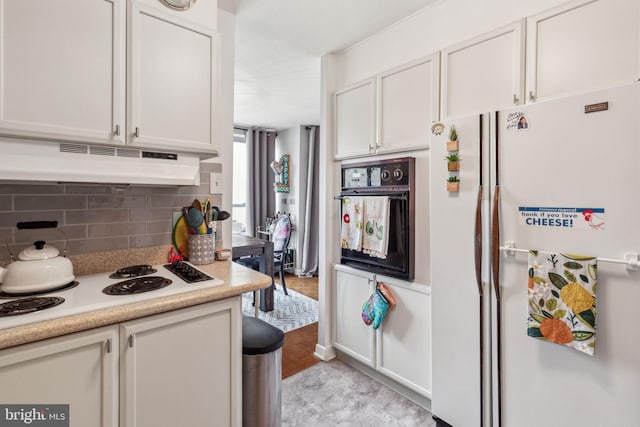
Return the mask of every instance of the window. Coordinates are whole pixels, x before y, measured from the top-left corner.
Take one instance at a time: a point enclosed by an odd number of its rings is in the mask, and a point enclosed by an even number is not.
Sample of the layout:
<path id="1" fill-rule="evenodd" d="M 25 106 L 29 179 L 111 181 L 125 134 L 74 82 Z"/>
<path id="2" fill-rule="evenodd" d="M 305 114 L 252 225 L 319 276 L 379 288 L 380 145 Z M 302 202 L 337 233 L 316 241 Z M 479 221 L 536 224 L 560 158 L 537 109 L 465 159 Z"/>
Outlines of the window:
<path id="1" fill-rule="evenodd" d="M 246 137 L 246 131 L 239 129 L 234 129 L 233 160 L 233 174 L 232 219 L 233 234 L 244 234 L 246 230 L 247 219 L 246 214 L 247 190 L 247 160 Z"/>

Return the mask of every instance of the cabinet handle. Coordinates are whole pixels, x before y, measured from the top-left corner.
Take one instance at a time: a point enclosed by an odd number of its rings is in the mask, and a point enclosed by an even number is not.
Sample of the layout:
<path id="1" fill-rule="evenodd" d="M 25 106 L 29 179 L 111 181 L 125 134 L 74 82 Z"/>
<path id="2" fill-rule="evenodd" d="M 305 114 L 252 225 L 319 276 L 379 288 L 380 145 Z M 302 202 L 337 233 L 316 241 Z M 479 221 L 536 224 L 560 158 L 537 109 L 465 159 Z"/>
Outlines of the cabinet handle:
<path id="1" fill-rule="evenodd" d="M 140 136 L 140 131 L 139 127 L 136 127 L 135 129 L 134 136 L 137 138 L 141 137 Z"/>
<path id="2" fill-rule="evenodd" d="M 516 95 L 517 94 L 513 94 L 513 104 L 516 105 L 518 104 L 519 100 Z"/>
<path id="3" fill-rule="evenodd" d="M 532 91 L 529 91 L 529 101 L 533 101 L 531 102 L 535 101 L 535 96 Z"/>
<path id="4" fill-rule="evenodd" d="M 374 146 L 370 144 L 369 145 L 369 150 L 370 152 L 374 150 Z"/>
<path id="5" fill-rule="evenodd" d="M 107 339 L 105 343 L 105 352 L 108 354 L 110 354 L 112 350 L 112 339 Z"/>
<path id="6" fill-rule="evenodd" d="M 128 344 L 130 348 L 134 347 L 135 338 L 135 334 L 130 334 L 128 341 Z"/>
<path id="7" fill-rule="evenodd" d="M 116 125 L 115 128 L 114 135 L 119 136 L 120 134 L 120 125 Z"/>

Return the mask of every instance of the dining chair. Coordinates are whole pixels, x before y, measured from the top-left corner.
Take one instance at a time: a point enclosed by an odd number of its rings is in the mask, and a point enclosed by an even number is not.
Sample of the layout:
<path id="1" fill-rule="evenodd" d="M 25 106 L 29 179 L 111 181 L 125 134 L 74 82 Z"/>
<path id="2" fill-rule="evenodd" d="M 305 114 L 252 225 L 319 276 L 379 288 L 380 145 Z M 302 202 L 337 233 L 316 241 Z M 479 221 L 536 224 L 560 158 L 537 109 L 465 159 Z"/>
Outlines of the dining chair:
<path id="1" fill-rule="evenodd" d="M 273 243 L 274 249 L 274 263 L 273 274 L 279 273 L 280 281 L 286 296 L 288 294 L 285 281 L 284 268 L 288 261 L 288 246 L 290 241 L 292 230 L 291 220 L 289 215 L 283 214 L 277 220 L 270 238 Z M 260 256 L 249 256 L 251 257 L 241 258 L 235 261 L 247 267 L 255 270 L 259 270 Z M 275 281 L 272 276 L 272 285 L 275 290 Z"/>

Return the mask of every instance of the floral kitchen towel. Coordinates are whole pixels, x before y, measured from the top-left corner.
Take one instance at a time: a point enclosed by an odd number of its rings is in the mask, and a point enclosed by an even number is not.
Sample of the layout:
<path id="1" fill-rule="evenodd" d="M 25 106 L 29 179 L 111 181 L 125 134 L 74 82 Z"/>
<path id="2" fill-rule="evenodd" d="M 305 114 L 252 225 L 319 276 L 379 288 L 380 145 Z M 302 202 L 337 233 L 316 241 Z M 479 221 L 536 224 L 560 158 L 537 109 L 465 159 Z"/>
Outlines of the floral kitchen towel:
<path id="1" fill-rule="evenodd" d="M 529 336 L 567 346 L 593 356 L 595 348 L 596 312 L 597 261 L 595 257 L 570 254 L 544 253 L 536 251 L 529 251 L 528 286 L 529 308 L 528 329 Z"/>
<path id="2" fill-rule="evenodd" d="M 360 197 L 344 197 L 342 200 L 342 214 L 341 237 L 341 247 L 344 249 L 349 249 L 358 251 L 362 251 L 362 231 L 363 209 L 363 199 Z"/>
<path id="3" fill-rule="evenodd" d="M 390 199 L 386 196 L 369 196 L 363 198 L 363 203 L 364 211 L 363 216 L 364 230 L 362 246 L 362 251 L 367 254 L 380 258 L 386 258 L 388 249 Z"/>

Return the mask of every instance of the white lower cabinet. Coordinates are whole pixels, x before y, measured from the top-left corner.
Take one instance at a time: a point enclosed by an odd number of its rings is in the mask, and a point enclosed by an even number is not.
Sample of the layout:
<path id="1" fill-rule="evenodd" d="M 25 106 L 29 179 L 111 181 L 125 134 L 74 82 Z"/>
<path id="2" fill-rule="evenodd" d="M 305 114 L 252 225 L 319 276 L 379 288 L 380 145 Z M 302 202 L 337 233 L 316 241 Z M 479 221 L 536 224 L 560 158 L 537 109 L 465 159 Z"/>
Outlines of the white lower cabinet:
<path id="1" fill-rule="evenodd" d="M 345 269 L 341 266 L 336 266 L 335 273 L 334 327 L 335 347 L 359 361 L 371 367 L 375 367 L 375 330 L 363 322 L 361 315 L 363 302 L 372 294 L 374 287 L 374 275 L 364 271 Z"/>
<path id="2" fill-rule="evenodd" d="M 2 404 L 40 405 L 55 404 L 69 404 L 70 427 L 82 427 L 91 426 L 118 427 L 118 329 L 115 325 L 11 348 L 0 351 L 0 400 Z"/>
<path id="3" fill-rule="evenodd" d="M 0 404 L 70 404 L 70 427 L 99 426 L 103 427 L 236 426 L 241 425 L 242 344 L 240 296 L 138 319 L 119 324 L 45 340 L 0 351 Z"/>
<path id="4" fill-rule="evenodd" d="M 377 278 L 390 286 L 396 301 L 396 307 L 389 312 L 376 334 L 377 346 L 377 369 L 391 378 L 425 396 L 431 399 L 431 312 L 430 308 L 431 300 L 430 291 L 421 287 L 402 284 L 385 279 Z"/>
<path id="5" fill-rule="evenodd" d="M 335 348 L 427 398 L 431 398 L 431 296 L 428 286 L 386 277 L 340 265 L 336 265 L 334 269 L 335 278 L 334 321 Z M 374 291 L 378 280 L 389 285 L 396 300 L 396 306 L 388 312 L 380 327 L 376 330 L 364 323 L 361 316 L 363 304 Z"/>
<path id="6" fill-rule="evenodd" d="M 226 300 L 123 323 L 120 328 L 121 349 L 120 374 L 121 406 L 121 427 L 196 426 L 224 426 L 239 425 L 241 416 L 241 323 L 239 302 Z"/>

